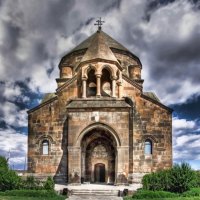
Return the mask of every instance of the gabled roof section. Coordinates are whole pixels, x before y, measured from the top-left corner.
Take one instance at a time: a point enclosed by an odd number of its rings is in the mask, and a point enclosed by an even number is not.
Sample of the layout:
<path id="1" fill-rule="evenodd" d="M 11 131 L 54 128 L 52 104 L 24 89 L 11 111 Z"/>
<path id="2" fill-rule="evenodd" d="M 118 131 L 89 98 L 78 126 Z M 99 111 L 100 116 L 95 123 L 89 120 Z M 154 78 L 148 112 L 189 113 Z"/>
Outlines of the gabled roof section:
<path id="1" fill-rule="evenodd" d="M 48 93 L 46 94 L 45 94 L 43 98 L 41 103 L 35 107 L 27 111 L 28 115 L 29 114 L 35 111 L 36 110 L 37 110 L 44 106 L 49 104 L 54 101 L 57 100 L 57 95 L 54 93 Z"/>
<path id="2" fill-rule="evenodd" d="M 159 98 L 157 97 L 155 93 L 151 92 L 144 92 L 143 94 L 156 101 L 160 102 Z"/>
<path id="3" fill-rule="evenodd" d="M 113 61 L 118 63 L 118 62 L 107 43 L 107 42 L 104 37 L 104 33 L 103 35 L 102 31 L 97 31 L 97 32 L 93 38 L 92 39 L 85 54 L 81 60 L 81 62 L 84 62 L 96 59 L 99 59 Z"/>
<path id="4" fill-rule="evenodd" d="M 56 94 L 54 93 L 46 93 L 43 98 L 41 102 L 41 104 L 53 98 L 54 97 L 56 97 Z"/>

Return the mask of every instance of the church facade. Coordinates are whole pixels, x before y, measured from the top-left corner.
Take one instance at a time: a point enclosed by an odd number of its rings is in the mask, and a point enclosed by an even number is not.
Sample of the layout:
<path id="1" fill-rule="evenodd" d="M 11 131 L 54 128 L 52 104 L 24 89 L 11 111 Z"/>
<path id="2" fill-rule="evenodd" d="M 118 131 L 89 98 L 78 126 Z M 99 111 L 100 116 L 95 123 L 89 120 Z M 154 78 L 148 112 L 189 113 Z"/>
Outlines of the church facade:
<path id="1" fill-rule="evenodd" d="M 66 182 L 70 184 L 79 184 L 83 182 L 116 184 L 129 184 L 139 182 L 144 174 L 162 169 L 166 169 L 172 167 L 172 110 L 161 103 L 153 92 L 143 92 L 143 81 L 141 78 L 142 65 L 139 58 L 122 45 L 101 30 L 99 30 L 84 41 L 62 58 L 59 64 L 60 76 L 57 80 L 57 87 L 56 92 L 46 95 L 41 103 L 36 107 L 28 111 L 28 172 L 40 177 L 53 176 L 57 182 Z"/>

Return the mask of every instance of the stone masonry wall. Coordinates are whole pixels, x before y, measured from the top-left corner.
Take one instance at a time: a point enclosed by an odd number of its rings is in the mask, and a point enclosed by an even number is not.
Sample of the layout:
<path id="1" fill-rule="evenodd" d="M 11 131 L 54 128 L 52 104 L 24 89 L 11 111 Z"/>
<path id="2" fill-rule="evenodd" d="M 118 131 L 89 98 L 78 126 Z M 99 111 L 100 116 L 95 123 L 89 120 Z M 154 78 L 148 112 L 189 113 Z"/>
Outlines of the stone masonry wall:
<path id="1" fill-rule="evenodd" d="M 125 81 L 124 82 L 124 96 L 131 96 L 135 104 L 134 112 L 133 133 L 133 164 L 134 162 L 133 169 L 134 173 L 146 173 L 154 171 L 161 169 L 170 168 L 172 165 L 172 146 L 171 123 L 171 112 L 168 110 L 153 102 L 142 97 L 141 93 L 139 91 L 132 89 L 131 84 Z M 144 143 L 146 139 L 150 139 L 153 143 L 153 155 L 144 155 Z"/>

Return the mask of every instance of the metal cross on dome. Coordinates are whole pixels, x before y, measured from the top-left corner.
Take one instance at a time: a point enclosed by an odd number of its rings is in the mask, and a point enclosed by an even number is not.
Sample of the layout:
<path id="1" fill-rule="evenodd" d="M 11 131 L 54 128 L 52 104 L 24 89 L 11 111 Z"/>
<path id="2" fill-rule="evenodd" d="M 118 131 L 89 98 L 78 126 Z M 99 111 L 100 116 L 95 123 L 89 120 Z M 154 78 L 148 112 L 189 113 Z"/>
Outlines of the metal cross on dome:
<path id="1" fill-rule="evenodd" d="M 93 24 L 98 26 L 98 31 L 102 30 L 101 29 L 101 25 L 102 27 L 103 23 L 105 23 L 105 21 L 102 21 L 101 18 L 100 16 L 99 20 L 95 21 L 98 23 Z"/>

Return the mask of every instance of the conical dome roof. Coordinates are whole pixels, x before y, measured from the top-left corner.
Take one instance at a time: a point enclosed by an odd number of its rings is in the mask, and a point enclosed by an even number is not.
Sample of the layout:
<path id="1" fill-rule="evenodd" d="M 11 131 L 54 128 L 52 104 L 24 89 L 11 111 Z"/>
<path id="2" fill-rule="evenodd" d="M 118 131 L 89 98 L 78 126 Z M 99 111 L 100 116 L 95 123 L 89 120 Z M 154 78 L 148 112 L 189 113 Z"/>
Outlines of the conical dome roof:
<path id="1" fill-rule="evenodd" d="M 99 30 L 78 45 L 62 58 L 61 63 L 65 60 L 66 57 L 76 52 L 83 51 L 84 51 L 84 55 L 79 63 L 76 63 L 75 68 L 77 68 L 80 63 L 82 63 L 96 59 L 100 59 L 115 62 L 120 65 L 115 55 L 114 55 L 117 50 L 118 52 L 123 54 L 127 54 L 138 61 L 139 62 L 141 66 L 141 63 L 138 57 L 136 56 L 125 47 L 107 34 L 101 30 Z"/>
<path id="2" fill-rule="evenodd" d="M 119 63 L 118 62 L 116 58 L 113 53 L 109 47 L 109 44 L 108 44 L 106 39 L 102 33 L 100 32 L 102 31 L 98 31 L 95 35 L 90 42 L 90 45 L 88 47 L 86 52 L 81 60 L 81 62 L 85 62 L 99 58 L 97 59 L 112 61 Z"/>
<path id="3" fill-rule="evenodd" d="M 107 44 L 109 48 L 112 48 L 121 50 L 126 51 L 130 51 L 121 44 L 107 34 L 101 30 L 102 31 L 98 31 L 89 37 L 73 49 L 72 50 L 71 52 L 77 51 L 78 50 L 87 49 L 91 44 L 94 39 L 94 38 L 98 37 L 99 33 L 101 35 L 101 39 L 102 37 Z"/>

